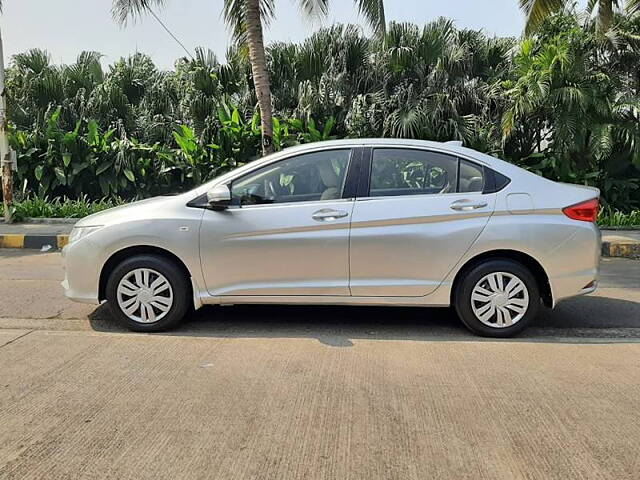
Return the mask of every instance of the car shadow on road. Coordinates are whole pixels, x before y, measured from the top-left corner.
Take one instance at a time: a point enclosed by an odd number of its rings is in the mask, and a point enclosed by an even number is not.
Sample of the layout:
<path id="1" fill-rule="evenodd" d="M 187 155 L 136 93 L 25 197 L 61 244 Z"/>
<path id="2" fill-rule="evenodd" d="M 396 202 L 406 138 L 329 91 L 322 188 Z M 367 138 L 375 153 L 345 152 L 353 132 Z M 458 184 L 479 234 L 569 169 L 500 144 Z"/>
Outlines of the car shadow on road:
<path id="1" fill-rule="evenodd" d="M 432 341 L 495 341 L 495 339 L 483 339 L 468 332 L 459 321 L 452 308 L 423 308 L 339 306 L 293 306 L 244 305 L 240 306 L 207 306 L 189 315 L 179 327 L 161 335 L 232 338 L 313 338 L 328 346 L 337 347 L 353 347 L 353 340 L 362 339 Z M 605 297 L 579 297 L 560 303 L 555 310 L 542 309 L 540 317 L 519 337 L 505 341 L 591 343 L 630 342 L 640 342 L 640 303 Z M 95 331 L 129 333 L 114 320 L 107 305 L 102 305 L 90 315 L 91 326 Z"/>

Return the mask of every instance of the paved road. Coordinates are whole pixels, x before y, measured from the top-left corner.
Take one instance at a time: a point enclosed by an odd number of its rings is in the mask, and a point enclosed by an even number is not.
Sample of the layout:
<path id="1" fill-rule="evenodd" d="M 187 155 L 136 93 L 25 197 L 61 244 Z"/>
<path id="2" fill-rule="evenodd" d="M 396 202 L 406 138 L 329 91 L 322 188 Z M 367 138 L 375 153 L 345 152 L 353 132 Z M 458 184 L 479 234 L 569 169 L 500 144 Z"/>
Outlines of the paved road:
<path id="1" fill-rule="evenodd" d="M 238 336 L 317 336 L 328 342 L 344 342 L 351 336 L 369 338 L 371 330 L 386 338 L 401 339 L 420 339 L 443 338 L 459 340 L 478 340 L 462 327 L 449 309 L 343 307 L 300 307 L 238 306 L 234 307 L 206 307 L 190 317 L 173 335 Z M 36 253 L 26 250 L 0 250 L 0 327 L 15 328 L 124 332 L 112 319 L 106 306 L 98 307 L 73 303 L 64 298 L 59 284 L 63 277 L 60 255 L 56 253 Z M 640 261 L 621 259 L 603 259 L 600 288 L 596 295 L 562 301 L 554 311 L 544 310 L 539 319 L 523 338 L 569 337 L 618 338 L 640 337 Z"/>
<path id="2" fill-rule="evenodd" d="M 604 260 L 603 287 L 597 295 L 564 302 L 553 312 L 546 311 L 527 335 L 511 342 L 479 339 L 466 333 L 448 310 L 383 308 L 222 307 L 203 309 L 172 334 L 143 335 L 127 333 L 112 322 L 105 307 L 96 308 L 69 303 L 61 297 L 59 255 L 0 250 L 0 479 L 80 478 L 181 479 L 259 479 L 592 478 L 640 478 L 640 414 L 640 261 Z"/>

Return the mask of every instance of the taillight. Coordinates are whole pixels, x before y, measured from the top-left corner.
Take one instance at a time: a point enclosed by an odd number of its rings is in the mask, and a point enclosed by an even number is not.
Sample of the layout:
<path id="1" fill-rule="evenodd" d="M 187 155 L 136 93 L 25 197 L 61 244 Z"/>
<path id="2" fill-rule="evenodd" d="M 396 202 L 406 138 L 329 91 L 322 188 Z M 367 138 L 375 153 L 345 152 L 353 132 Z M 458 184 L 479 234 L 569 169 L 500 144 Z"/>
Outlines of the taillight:
<path id="1" fill-rule="evenodd" d="M 590 222 L 596 222 L 599 210 L 599 199 L 596 198 L 567 207 L 563 209 L 564 214 L 571 219 Z"/>

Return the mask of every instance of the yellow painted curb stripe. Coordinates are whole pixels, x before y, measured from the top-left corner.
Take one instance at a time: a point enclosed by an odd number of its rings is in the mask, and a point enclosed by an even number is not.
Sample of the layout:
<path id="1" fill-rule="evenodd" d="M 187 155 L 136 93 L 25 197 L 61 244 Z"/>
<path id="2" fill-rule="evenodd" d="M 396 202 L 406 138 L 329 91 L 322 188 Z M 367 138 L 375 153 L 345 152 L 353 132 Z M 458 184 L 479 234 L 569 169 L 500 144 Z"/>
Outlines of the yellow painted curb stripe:
<path id="1" fill-rule="evenodd" d="M 6 234 L 4 235 L 0 235 L 0 248 L 24 248 L 24 240 L 25 234 Z"/>
<path id="2" fill-rule="evenodd" d="M 57 245 L 59 249 L 61 249 L 68 244 L 69 240 L 69 235 L 58 235 L 57 238 Z"/>

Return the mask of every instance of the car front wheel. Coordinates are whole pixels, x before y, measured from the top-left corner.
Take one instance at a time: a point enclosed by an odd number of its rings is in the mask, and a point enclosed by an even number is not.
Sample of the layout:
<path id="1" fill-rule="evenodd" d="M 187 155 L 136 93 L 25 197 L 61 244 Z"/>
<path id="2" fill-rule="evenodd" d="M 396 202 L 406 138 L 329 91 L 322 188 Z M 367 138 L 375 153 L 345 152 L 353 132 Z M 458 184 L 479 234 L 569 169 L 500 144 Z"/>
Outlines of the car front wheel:
<path id="1" fill-rule="evenodd" d="M 152 255 L 136 255 L 120 263 L 110 274 L 106 288 L 106 297 L 111 310 L 116 318 L 130 330 L 142 332 L 154 332 L 169 329 L 181 321 L 189 309 L 189 302 L 191 297 L 189 283 L 183 271 L 173 262 L 160 256 Z"/>
<path id="2" fill-rule="evenodd" d="M 457 286 L 455 294 L 455 308 L 463 323 L 473 332 L 483 336 L 504 338 L 519 334 L 538 314 L 541 301 L 537 282 L 529 270 L 520 263 L 507 259 L 496 259 L 483 262 L 466 271 Z"/>

